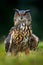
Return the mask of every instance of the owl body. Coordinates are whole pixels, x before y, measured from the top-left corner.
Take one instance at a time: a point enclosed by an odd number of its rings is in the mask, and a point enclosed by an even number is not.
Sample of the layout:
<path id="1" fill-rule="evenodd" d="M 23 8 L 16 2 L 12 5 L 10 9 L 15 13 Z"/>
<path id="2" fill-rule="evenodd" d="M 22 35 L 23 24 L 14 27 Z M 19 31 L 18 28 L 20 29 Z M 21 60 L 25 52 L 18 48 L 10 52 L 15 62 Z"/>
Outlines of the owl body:
<path id="1" fill-rule="evenodd" d="M 33 34 L 32 31 L 31 21 L 32 21 L 30 13 L 30 10 L 20 10 L 16 9 L 14 16 L 14 26 L 11 28 L 9 33 L 5 41 L 6 41 L 5 44 L 5 49 L 7 53 L 8 51 L 12 53 L 11 54 L 17 55 L 16 54 L 20 51 L 24 51 L 26 55 L 28 53 L 29 53 L 30 48 L 32 51 L 32 49 L 36 49 L 37 45 L 39 40 L 38 37 Z M 9 40 L 9 41 L 8 42 L 8 40 Z"/>

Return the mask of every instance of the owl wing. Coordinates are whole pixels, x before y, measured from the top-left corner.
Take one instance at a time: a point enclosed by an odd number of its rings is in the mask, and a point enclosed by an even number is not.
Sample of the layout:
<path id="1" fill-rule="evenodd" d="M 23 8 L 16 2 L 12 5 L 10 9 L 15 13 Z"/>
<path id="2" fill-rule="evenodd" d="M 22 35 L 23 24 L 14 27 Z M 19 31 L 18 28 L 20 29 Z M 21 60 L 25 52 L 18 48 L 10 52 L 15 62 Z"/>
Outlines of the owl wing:
<path id="1" fill-rule="evenodd" d="M 10 30 L 10 31 L 4 42 L 5 44 L 5 51 L 8 52 L 11 46 L 12 42 L 12 36 L 14 32 L 12 31 L 14 31 L 14 27 L 13 26 Z"/>

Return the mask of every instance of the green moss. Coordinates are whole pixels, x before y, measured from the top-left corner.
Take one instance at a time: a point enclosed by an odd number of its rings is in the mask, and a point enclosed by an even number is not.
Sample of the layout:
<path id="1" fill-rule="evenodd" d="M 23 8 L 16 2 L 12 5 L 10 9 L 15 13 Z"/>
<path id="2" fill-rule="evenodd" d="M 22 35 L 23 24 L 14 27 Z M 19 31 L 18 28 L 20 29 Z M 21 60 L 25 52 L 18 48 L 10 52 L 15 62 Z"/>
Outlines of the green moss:
<path id="1" fill-rule="evenodd" d="M 43 65 L 43 42 L 40 42 L 36 50 L 34 51 L 29 51 L 31 52 L 27 55 L 23 54 L 25 53 L 20 53 L 16 56 L 12 57 L 9 53 L 9 55 L 5 55 L 5 48 L 3 43 L 1 44 L 0 45 L 0 65 Z"/>

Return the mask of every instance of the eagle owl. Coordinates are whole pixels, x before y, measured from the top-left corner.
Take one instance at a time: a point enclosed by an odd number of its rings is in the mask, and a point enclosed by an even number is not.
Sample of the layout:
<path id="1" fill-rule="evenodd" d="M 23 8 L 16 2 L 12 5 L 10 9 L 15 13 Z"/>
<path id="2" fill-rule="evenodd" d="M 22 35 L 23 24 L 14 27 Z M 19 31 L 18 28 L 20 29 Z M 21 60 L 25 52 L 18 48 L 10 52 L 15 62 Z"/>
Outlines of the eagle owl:
<path id="1" fill-rule="evenodd" d="M 11 28 L 9 33 L 5 41 L 5 49 L 7 53 L 8 51 L 11 52 L 11 53 L 16 55 L 19 51 L 24 51 L 26 55 L 28 52 L 29 54 L 29 50 L 30 50 L 34 49 L 32 50 L 36 49 L 37 45 L 38 45 L 38 41 L 39 41 L 38 37 L 32 33 L 32 27 L 31 23 L 32 19 L 31 20 L 30 10 L 20 10 L 16 9 L 15 11 L 14 18 L 14 26 Z"/>

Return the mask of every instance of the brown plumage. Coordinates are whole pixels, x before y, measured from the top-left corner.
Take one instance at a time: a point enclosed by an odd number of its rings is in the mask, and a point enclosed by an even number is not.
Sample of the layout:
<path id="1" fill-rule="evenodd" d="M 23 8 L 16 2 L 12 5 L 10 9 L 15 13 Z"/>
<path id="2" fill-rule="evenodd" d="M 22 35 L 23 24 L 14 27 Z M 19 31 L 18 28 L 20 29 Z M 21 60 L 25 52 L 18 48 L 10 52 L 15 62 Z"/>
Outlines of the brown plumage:
<path id="1" fill-rule="evenodd" d="M 38 38 L 37 36 L 32 33 L 32 29 L 31 22 L 32 20 L 31 19 L 30 10 L 20 10 L 16 9 L 14 17 L 14 27 L 11 28 L 9 33 L 5 41 L 5 49 L 7 53 L 8 51 L 11 52 L 12 55 L 16 55 L 19 51 L 21 52 L 25 52 L 25 54 L 28 54 L 29 52 L 29 50 L 35 50 L 38 44 L 39 39 Z"/>

